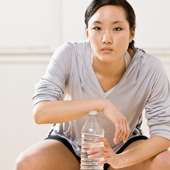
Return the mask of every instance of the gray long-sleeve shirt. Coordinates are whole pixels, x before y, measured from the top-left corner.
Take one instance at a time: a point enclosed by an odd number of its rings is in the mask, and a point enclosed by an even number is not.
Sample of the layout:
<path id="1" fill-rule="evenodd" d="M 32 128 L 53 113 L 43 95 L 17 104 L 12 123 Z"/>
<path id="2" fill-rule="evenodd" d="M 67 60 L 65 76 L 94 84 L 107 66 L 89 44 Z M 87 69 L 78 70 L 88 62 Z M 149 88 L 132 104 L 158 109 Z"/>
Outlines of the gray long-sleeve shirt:
<path id="1" fill-rule="evenodd" d="M 33 104 L 45 100 L 64 100 L 64 96 L 67 92 L 70 96 L 70 100 L 80 100 L 96 98 L 106 98 L 112 102 L 127 118 L 131 131 L 130 137 L 139 123 L 139 120 L 145 107 L 146 115 L 151 136 L 156 135 L 161 136 L 170 140 L 170 85 L 167 76 L 159 59 L 156 58 L 147 54 L 142 50 L 138 48 L 122 78 L 111 93 L 105 93 L 102 89 L 93 69 L 90 58 L 92 52 L 89 42 L 83 42 L 65 43 L 56 50 L 49 64 L 46 72 L 37 85 L 33 99 Z M 76 153 L 80 156 L 81 134 L 81 129 L 87 119 L 88 115 L 86 115 L 78 119 L 64 123 L 54 125 L 50 134 L 55 135 L 57 134 L 67 139 L 72 145 Z M 123 144 L 123 142 L 119 142 L 116 146 L 113 142 L 115 131 L 114 125 L 101 113 L 98 113 L 98 118 L 105 130 L 105 134 L 111 146 L 116 152 Z"/>

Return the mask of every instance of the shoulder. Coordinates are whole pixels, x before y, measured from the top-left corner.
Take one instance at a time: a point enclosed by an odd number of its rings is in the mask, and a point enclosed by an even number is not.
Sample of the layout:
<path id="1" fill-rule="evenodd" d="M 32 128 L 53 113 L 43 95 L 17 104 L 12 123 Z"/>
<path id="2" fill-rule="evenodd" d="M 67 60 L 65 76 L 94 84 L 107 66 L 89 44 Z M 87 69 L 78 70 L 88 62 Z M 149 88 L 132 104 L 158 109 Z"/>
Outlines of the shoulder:
<path id="1" fill-rule="evenodd" d="M 160 67 L 162 64 L 161 60 L 158 58 L 154 56 L 153 56 L 141 49 L 137 49 L 137 52 L 135 53 L 136 57 L 136 62 L 140 64 L 140 68 L 141 68 L 145 69 L 149 71 L 150 70 L 160 69 Z"/>
<path id="2" fill-rule="evenodd" d="M 88 48 L 88 51 L 90 47 L 89 42 L 85 41 L 80 41 L 82 42 L 66 42 L 61 45 L 58 49 L 62 50 L 63 49 L 67 49 L 73 51 L 78 51 L 87 50 Z"/>
<path id="3" fill-rule="evenodd" d="M 135 79 L 135 83 L 138 79 L 138 83 L 139 82 L 143 81 L 144 83 L 149 82 L 153 82 L 158 80 L 161 76 L 165 78 L 167 76 L 162 63 L 160 59 L 147 53 L 143 50 L 141 49 L 137 49 L 134 56 L 133 57 L 130 64 L 128 71 L 128 75 L 131 79 Z"/>
<path id="4" fill-rule="evenodd" d="M 144 77 L 149 79 L 150 80 L 149 83 L 150 81 L 150 86 L 154 86 L 159 84 L 159 86 L 165 85 L 165 83 L 166 83 L 168 79 L 167 74 L 165 70 L 164 66 L 161 60 L 160 59 L 145 52 L 144 51 L 140 58 L 140 72 Z"/>
<path id="5" fill-rule="evenodd" d="M 88 55 L 91 51 L 90 45 L 87 41 L 83 41 L 81 42 L 66 42 L 64 43 L 56 49 L 53 56 L 56 57 L 63 56 L 71 58 L 77 56 L 81 57 L 80 56 Z"/>
<path id="6" fill-rule="evenodd" d="M 85 56 L 89 54 L 90 52 L 91 54 L 91 48 L 89 42 L 85 41 L 81 41 L 83 42 L 67 42 L 67 44 L 72 51 L 73 51 L 75 55 L 80 57 L 81 56 Z"/>

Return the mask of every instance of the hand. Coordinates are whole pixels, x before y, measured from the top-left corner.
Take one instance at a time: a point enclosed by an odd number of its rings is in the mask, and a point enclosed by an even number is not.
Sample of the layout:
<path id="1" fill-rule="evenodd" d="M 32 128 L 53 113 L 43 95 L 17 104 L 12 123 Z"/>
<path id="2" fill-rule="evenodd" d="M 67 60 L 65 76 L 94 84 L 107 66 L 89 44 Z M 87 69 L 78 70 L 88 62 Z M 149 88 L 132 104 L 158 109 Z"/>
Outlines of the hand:
<path id="1" fill-rule="evenodd" d="M 122 140 L 123 139 L 124 144 L 127 140 L 130 132 L 130 128 L 127 121 L 126 117 L 108 100 L 107 99 L 105 103 L 102 111 L 105 116 L 115 125 L 116 132 L 115 133 L 115 137 L 113 141 L 116 144 Z"/>
<path id="2" fill-rule="evenodd" d="M 94 140 L 97 142 L 102 142 L 104 143 L 104 147 L 95 147 L 90 150 L 87 151 L 88 154 L 91 154 L 87 157 L 90 159 L 92 159 L 102 157 L 105 159 L 97 163 L 97 165 L 101 165 L 107 163 L 114 168 L 121 168 L 123 164 L 122 164 L 121 160 L 123 159 L 120 159 L 118 154 L 115 154 L 115 153 L 110 146 L 106 138 L 98 138 Z"/>

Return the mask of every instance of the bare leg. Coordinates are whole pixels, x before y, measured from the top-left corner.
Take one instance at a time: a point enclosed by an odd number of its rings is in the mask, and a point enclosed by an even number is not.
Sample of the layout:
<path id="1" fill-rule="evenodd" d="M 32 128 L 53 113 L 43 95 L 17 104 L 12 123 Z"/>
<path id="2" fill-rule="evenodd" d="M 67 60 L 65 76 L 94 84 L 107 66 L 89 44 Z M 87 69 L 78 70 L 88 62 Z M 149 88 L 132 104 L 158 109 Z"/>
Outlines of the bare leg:
<path id="1" fill-rule="evenodd" d="M 50 139 L 46 140 L 45 140 L 35 145 L 34 145 L 25 151 L 18 157 L 14 170 L 80 170 L 80 165 L 78 161 L 75 157 L 66 146 L 58 141 Z"/>
<path id="2" fill-rule="evenodd" d="M 122 168 L 119 170 L 169 170 L 170 168 L 170 151 L 165 151 L 161 153 L 151 159 L 148 160 L 130 167 Z M 126 150 L 130 149 L 145 141 L 146 140 L 140 140 L 135 142 L 134 142 L 125 149 Z M 110 167 L 109 166 L 108 170 L 115 170 L 114 168 Z"/>

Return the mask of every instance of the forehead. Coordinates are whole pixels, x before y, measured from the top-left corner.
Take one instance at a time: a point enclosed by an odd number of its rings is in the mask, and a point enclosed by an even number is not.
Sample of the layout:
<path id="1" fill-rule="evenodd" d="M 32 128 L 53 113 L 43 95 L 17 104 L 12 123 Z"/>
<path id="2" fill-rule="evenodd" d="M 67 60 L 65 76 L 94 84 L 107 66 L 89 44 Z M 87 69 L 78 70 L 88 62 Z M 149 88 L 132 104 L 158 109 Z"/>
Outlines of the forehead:
<path id="1" fill-rule="evenodd" d="M 126 14 L 125 10 L 121 7 L 110 5 L 105 5 L 107 6 L 103 6 L 98 9 L 92 16 L 89 21 L 89 22 L 93 22 L 97 20 L 102 21 L 109 21 L 111 22 L 119 20 L 122 21 L 127 22 L 126 15 Z"/>

